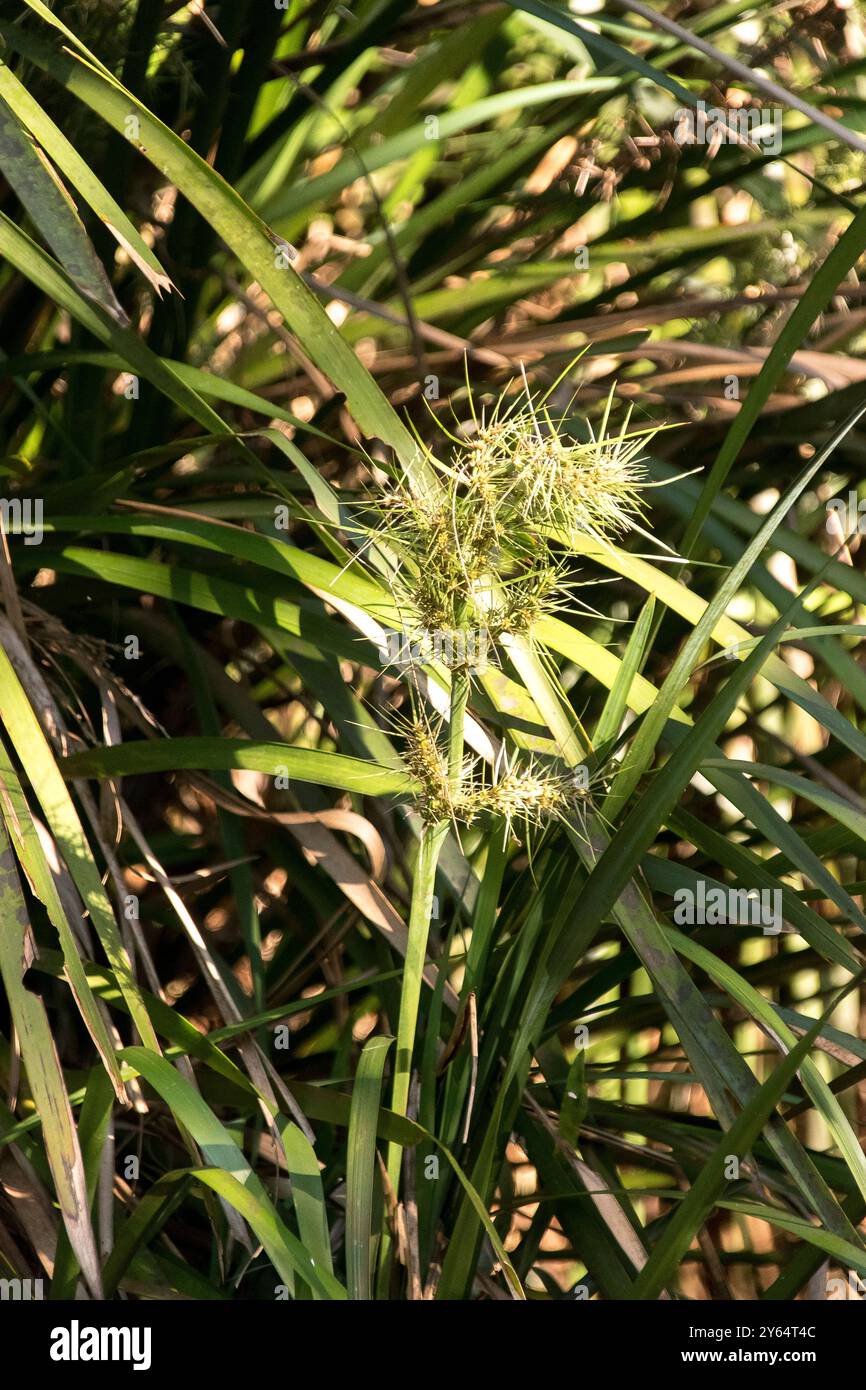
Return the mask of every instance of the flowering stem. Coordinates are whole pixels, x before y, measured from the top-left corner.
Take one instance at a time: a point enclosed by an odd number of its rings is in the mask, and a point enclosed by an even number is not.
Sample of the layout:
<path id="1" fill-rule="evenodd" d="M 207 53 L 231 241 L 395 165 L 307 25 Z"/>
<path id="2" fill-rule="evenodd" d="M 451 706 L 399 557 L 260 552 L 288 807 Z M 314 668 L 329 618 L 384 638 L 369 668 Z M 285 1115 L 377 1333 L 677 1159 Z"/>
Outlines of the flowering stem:
<path id="1" fill-rule="evenodd" d="M 408 940 L 402 983 L 391 1109 L 401 1115 L 406 1115 L 419 1006 L 427 948 L 438 858 L 448 830 L 449 821 L 440 820 L 422 831 L 414 874 L 408 933 Z M 469 687 L 468 673 L 456 670 L 452 675 L 448 733 L 448 779 L 453 798 L 459 791 L 463 763 L 464 727 Z M 391 1143 L 388 1152 L 387 1173 L 396 1194 L 398 1189 L 402 1147 Z"/>
<path id="2" fill-rule="evenodd" d="M 436 867 L 441 846 L 447 831 L 447 821 L 425 827 L 421 836 L 417 861 L 415 867 L 408 933 L 408 942 L 402 984 L 392 1099 L 392 1110 L 404 1116 L 406 1112 L 410 1080 L 411 1064 L 435 883 Z M 396 1149 L 399 1159 L 400 1146 L 391 1146 Z"/>
<path id="3" fill-rule="evenodd" d="M 466 670 L 462 669 L 453 671 L 450 700 L 448 750 L 448 775 L 452 802 L 456 802 L 459 795 L 463 766 L 464 738 L 464 728 L 469 688 L 469 678 Z"/>

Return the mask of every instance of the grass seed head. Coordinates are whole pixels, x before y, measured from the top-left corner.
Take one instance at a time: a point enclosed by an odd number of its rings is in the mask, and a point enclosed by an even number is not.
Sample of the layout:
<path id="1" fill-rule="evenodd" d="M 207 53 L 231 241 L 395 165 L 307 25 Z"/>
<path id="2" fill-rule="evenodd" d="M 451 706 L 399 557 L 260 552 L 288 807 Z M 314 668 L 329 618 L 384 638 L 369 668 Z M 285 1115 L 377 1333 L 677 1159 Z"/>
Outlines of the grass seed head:
<path id="1" fill-rule="evenodd" d="M 410 774 L 417 783 L 419 788 L 416 798 L 416 806 L 423 819 L 430 823 L 452 818 L 453 810 L 450 792 L 446 757 L 439 745 L 434 732 L 428 724 L 420 719 L 415 719 L 404 726 L 405 740 L 404 759 Z"/>
<path id="2" fill-rule="evenodd" d="M 420 495 L 402 479 L 376 504 L 381 521 L 377 537 L 403 560 L 390 579 L 392 595 L 408 625 L 428 634 L 486 634 L 495 641 L 506 634 L 529 635 L 540 618 L 562 608 L 569 583 L 559 547 L 577 549 L 580 537 L 607 542 L 644 521 L 643 489 L 648 481 L 640 455 L 654 428 L 629 431 L 628 413 L 618 434 L 607 430 L 612 398 L 608 402 L 601 422 L 588 441 L 576 443 L 550 415 L 543 398 L 537 402 L 527 387 L 524 402 L 506 406 L 504 393 L 489 413 L 477 412 L 470 397 L 476 429 L 464 442 L 446 432 L 454 447 L 449 465 L 430 459 L 439 472 L 439 486 Z M 471 669 L 471 662 L 459 660 L 460 651 L 472 649 L 470 641 L 452 645 L 459 658 L 444 663 L 454 669 Z"/>
<path id="3" fill-rule="evenodd" d="M 456 819 L 469 824 L 485 814 L 503 819 L 509 832 L 515 820 L 527 828 L 544 826 L 552 820 L 568 818 L 575 809 L 581 797 L 572 775 L 553 769 L 533 759 L 521 761 L 516 753 L 510 755 L 503 749 L 489 775 L 474 771 L 464 779 L 459 800 L 454 809 Z"/>
<path id="4" fill-rule="evenodd" d="M 583 443 L 571 440 L 543 409 L 539 415 L 531 399 L 526 405 L 504 417 L 482 422 L 458 458 L 457 472 L 470 492 L 476 490 L 505 532 L 521 527 L 529 531 L 551 531 L 564 543 L 573 543 L 581 535 L 605 540 L 624 534 L 636 521 L 642 521 L 645 505 L 642 490 L 648 480 L 640 456 L 655 428 L 628 432 L 628 419 L 619 434 L 607 434 L 606 418 L 598 434 Z"/>

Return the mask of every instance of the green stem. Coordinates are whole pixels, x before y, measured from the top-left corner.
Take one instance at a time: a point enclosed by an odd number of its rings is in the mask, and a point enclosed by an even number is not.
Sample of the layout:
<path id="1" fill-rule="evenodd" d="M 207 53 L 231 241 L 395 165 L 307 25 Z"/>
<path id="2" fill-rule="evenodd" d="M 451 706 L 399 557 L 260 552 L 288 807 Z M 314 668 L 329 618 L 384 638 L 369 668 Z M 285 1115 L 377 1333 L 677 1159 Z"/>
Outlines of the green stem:
<path id="1" fill-rule="evenodd" d="M 415 869 L 408 932 L 408 941 L 402 983 L 391 1108 L 400 1115 L 406 1115 L 420 999 L 427 948 L 438 858 L 448 830 L 449 822 L 444 820 L 424 828 L 420 841 L 418 858 Z M 462 773 L 465 717 L 468 699 L 469 681 L 465 670 L 452 673 L 448 736 L 448 776 L 453 799 L 459 791 Z M 394 1190 L 398 1191 L 402 1150 L 401 1145 L 391 1144 L 388 1151 L 387 1171 Z"/>
<path id="2" fill-rule="evenodd" d="M 447 828 L 447 822 L 440 822 L 423 829 L 415 870 L 408 933 L 408 942 L 403 975 L 391 1109 L 405 1116 L 408 1100 L 412 1059 L 434 891 L 437 861 Z M 399 1161 L 402 1146 L 392 1145 L 388 1155 Z"/>
<path id="3" fill-rule="evenodd" d="M 452 672 L 449 719 L 448 764 L 448 772 L 452 801 L 456 801 L 459 794 L 462 775 L 464 744 L 464 728 L 469 689 L 468 673 L 464 670 Z"/>

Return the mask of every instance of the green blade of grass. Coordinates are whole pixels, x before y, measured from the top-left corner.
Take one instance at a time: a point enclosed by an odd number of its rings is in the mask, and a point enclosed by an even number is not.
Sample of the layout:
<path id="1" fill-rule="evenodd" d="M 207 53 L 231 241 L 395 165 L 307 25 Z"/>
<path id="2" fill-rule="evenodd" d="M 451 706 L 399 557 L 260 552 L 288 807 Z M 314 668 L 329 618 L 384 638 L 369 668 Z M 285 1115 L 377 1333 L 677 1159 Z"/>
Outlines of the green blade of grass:
<path id="1" fill-rule="evenodd" d="M 770 1035 L 778 1037 L 786 1048 L 791 1049 L 797 1041 L 796 1036 L 780 1017 L 778 1011 L 770 1004 L 735 970 L 691 938 L 669 927 L 667 935 L 677 951 L 696 964 L 726 989 L 727 993 L 767 1030 Z M 827 1125 L 862 1195 L 866 1198 L 866 1158 L 841 1106 L 815 1064 L 807 1057 L 802 1064 L 801 1072 L 804 1088 Z"/>
<path id="2" fill-rule="evenodd" d="M 297 1125 L 289 1123 L 281 1127 L 281 1136 L 292 1186 L 292 1198 L 302 1244 L 313 1260 L 317 1268 L 333 1273 L 333 1268 L 325 1200 L 319 1163 L 314 1149 Z"/>
<path id="3" fill-rule="evenodd" d="M 143 1042 L 158 1052 L 159 1045 L 135 978 L 98 870 L 75 808 L 44 733 L 5 651 L 0 646 L 0 719 L 27 768 L 28 777 L 101 942 Z"/>
<path id="4" fill-rule="evenodd" d="M 347 1170 L 346 1247 L 347 1276 L 349 1297 L 354 1300 L 368 1300 L 372 1299 L 373 1213 L 376 1149 L 376 1118 L 380 1101 L 386 1059 L 393 1037 L 374 1037 L 365 1044 L 360 1058 L 353 1088 L 348 1140 Z"/>
<path id="5" fill-rule="evenodd" d="M 80 291 L 96 303 L 119 324 L 126 326 L 127 318 L 116 297 L 104 268 L 95 251 L 68 193 L 45 155 L 22 127 L 6 100 L 0 86 L 0 166 L 43 237 L 51 247 Z"/>
<path id="6" fill-rule="evenodd" d="M 328 1269 L 318 1267 L 311 1254 L 287 1229 L 277 1215 L 264 1186 L 231 1136 L 204 1100 L 170 1063 L 143 1048 L 132 1047 L 124 1050 L 121 1056 L 152 1085 L 169 1107 L 177 1122 L 187 1130 L 213 1168 L 194 1175 L 227 1200 L 253 1227 L 281 1274 L 300 1277 L 326 1299 L 345 1297 L 345 1292 Z"/>
<path id="7" fill-rule="evenodd" d="M 125 1105 L 127 1101 L 112 1043 L 89 984 L 74 932 L 61 901 L 23 790 L 5 748 L 0 743 L 0 809 L 16 853 L 35 894 L 44 905 L 50 921 L 57 931 L 63 952 L 64 968 L 73 997 L 113 1086 L 118 1100 Z"/>
<path id="8" fill-rule="evenodd" d="M 372 795 L 404 794 L 413 788 L 408 774 L 343 754 L 294 747 L 288 744 L 193 736 L 195 737 L 131 743 L 76 753 L 63 761 L 62 768 L 71 777 L 109 777 L 186 769 L 221 770 L 243 768 L 275 775 L 281 772 L 294 779 Z"/>
<path id="9" fill-rule="evenodd" d="M 51 159 L 68 178 L 158 293 L 172 289 L 172 284 L 153 252 L 120 207 L 57 125 L 4 63 L 0 63 L 0 96 L 18 119 L 44 150 L 50 152 Z M 70 269 L 62 254 L 58 252 L 63 263 Z"/>
<path id="10" fill-rule="evenodd" d="M 78 1135 L 86 1178 L 86 1184 L 89 1206 L 92 1211 L 114 1102 L 114 1095 L 110 1079 L 102 1067 L 94 1067 L 89 1074 L 78 1122 Z M 79 1266 L 65 1228 L 58 1238 L 50 1296 L 52 1300 L 74 1299 Z"/>
<path id="11" fill-rule="evenodd" d="M 44 1005 L 22 982 L 23 966 L 30 956 L 31 929 L 15 861 L 4 826 L 0 827 L 0 974 L 20 1044 L 33 1100 L 40 1119 L 46 1154 L 69 1242 L 93 1298 L 103 1296 L 100 1268 L 90 1217 L 85 1170 L 59 1058 Z"/>
<path id="12" fill-rule="evenodd" d="M 334 326 L 321 305 L 290 265 L 282 266 L 279 240 L 203 159 L 119 83 L 94 66 L 89 53 L 86 61 L 43 41 L 41 37 L 1 20 L 0 33 L 11 48 L 50 72 L 53 77 L 127 139 L 130 115 L 138 119 L 137 147 L 182 192 L 237 255 L 251 277 L 260 283 L 318 367 L 346 394 L 348 404 L 360 428 L 369 436 L 379 436 L 392 446 L 403 464 L 421 477 L 418 467 L 419 447 Z"/>
<path id="13" fill-rule="evenodd" d="M 680 1260 L 711 1211 L 716 1198 L 722 1192 L 727 1181 L 726 1168 L 731 1157 L 742 1158 L 746 1156 L 808 1055 L 813 1042 L 842 999 L 864 977 L 862 973 L 835 996 L 830 1005 L 802 1038 L 777 1065 L 768 1081 L 759 1089 L 720 1140 L 693 1183 L 687 1196 L 669 1219 L 646 1264 L 635 1280 L 629 1295 L 631 1299 L 653 1299 L 672 1280 Z"/>

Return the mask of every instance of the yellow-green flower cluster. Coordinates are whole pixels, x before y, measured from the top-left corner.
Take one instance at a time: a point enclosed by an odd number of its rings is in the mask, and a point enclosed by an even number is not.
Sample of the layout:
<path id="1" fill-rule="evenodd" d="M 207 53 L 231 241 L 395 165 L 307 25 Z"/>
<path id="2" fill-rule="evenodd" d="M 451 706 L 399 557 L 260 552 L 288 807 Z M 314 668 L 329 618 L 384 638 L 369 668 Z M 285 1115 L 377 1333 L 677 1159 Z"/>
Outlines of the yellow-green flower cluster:
<path id="1" fill-rule="evenodd" d="M 546 412 L 537 413 L 530 405 L 516 414 L 482 423 L 458 461 L 458 470 L 469 490 L 480 489 L 486 509 L 497 519 L 498 526 L 524 528 L 530 532 L 541 532 L 569 546 L 582 535 L 607 540 L 625 533 L 643 513 L 642 489 L 648 481 L 640 457 L 653 428 L 628 432 L 628 416 L 619 434 L 608 436 L 603 432 L 582 444 L 565 437 Z"/>
<path id="2" fill-rule="evenodd" d="M 439 465 L 440 489 L 421 497 L 399 484 L 381 502 L 382 534 L 404 558 L 392 584 L 400 608 L 427 630 L 484 629 L 494 641 L 504 634 L 527 634 L 542 615 L 561 605 L 564 563 L 561 550 L 573 549 L 582 535 L 605 543 L 643 520 L 642 488 L 647 480 L 639 456 L 652 430 L 628 431 L 628 418 L 618 434 L 607 434 L 607 412 L 598 436 L 577 444 L 528 395 L 526 405 L 503 412 L 501 400 L 488 420 L 482 416 L 468 441 L 457 441 L 451 466 Z"/>
<path id="3" fill-rule="evenodd" d="M 504 819 L 507 829 L 515 821 L 538 826 L 553 817 L 565 817 L 576 809 L 586 795 L 572 775 L 559 772 L 532 759 L 520 763 L 514 754 L 510 759 L 502 752 L 491 770 L 481 772 L 470 759 L 464 768 L 456 788 L 452 789 L 448 775 L 446 758 L 434 732 L 421 718 L 406 724 L 403 731 L 405 737 L 404 760 L 416 784 L 415 804 L 423 818 L 431 824 L 444 820 L 470 825 L 485 814 Z"/>

